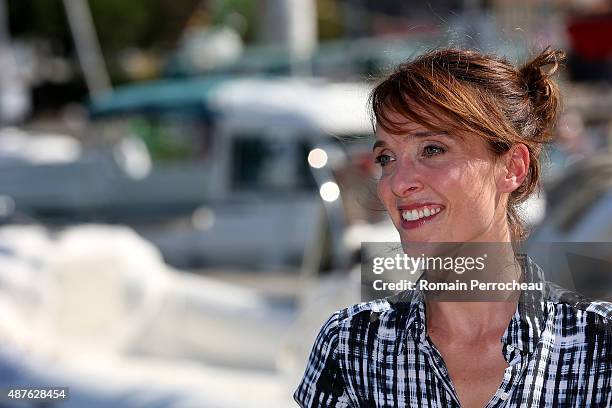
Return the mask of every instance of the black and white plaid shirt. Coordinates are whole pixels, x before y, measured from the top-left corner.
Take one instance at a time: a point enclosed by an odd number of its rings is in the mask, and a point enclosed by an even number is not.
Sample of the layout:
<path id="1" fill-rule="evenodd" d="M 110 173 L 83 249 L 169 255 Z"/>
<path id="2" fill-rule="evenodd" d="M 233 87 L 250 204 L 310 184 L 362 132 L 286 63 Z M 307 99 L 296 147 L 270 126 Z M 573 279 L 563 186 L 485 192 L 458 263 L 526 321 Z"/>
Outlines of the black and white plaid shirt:
<path id="1" fill-rule="evenodd" d="M 326 321 L 316 339 L 302 380 L 294 394 L 294 398 L 301 407 L 461 407 L 441 355 L 426 335 L 424 299 L 422 292 L 412 291 L 388 298 L 359 304 L 336 312 Z M 612 407 L 612 303 L 591 301 L 547 283 L 544 292 L 523 292 L 515 312 L 501 340 L 503 355 L 508 364 L 501 385 L 485 407 Z M 521 258 L 526 280 L 542 279 L 541 269 L 528 258 Z"/>

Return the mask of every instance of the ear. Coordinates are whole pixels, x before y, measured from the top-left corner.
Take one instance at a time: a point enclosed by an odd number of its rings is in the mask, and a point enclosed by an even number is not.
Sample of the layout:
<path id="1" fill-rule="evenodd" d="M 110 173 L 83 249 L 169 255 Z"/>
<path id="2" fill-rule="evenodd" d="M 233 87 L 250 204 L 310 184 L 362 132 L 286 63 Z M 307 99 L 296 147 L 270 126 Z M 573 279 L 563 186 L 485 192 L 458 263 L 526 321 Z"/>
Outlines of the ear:
<path id="1" fill-rule="evenodd" d="M 520 143 L 512 146 L 509 151 L 504 154 L 504 158 L 502 161 L 503 167 L 500 178 L 498 180 L 498 187 L 501 192 L 511 193 L 520 187 L 525 179 L 529 170 L 530 160 L 529 150 L 526 145 Z"/>

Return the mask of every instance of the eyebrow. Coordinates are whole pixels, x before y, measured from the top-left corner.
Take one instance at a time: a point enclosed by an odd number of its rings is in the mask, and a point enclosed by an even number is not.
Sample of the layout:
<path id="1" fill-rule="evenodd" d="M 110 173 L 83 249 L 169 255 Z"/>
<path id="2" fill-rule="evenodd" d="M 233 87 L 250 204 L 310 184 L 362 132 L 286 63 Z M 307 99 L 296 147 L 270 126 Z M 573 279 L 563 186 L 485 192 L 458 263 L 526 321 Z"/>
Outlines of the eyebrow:
<path id="1" fill-rule="evenodd" d="M 422 132 L 417 132 L 408 134 L 407 136 L 409 136 L 419 138 L 434 136 L 448 136 L 450 135 L 446 132 L 432 131 L 420 131 Z M 374 150 L 379 147 L 384 147 L 388 144 L 385 142 L 381 140 L 377 140 L 373 145 L 372 150 Z"/>

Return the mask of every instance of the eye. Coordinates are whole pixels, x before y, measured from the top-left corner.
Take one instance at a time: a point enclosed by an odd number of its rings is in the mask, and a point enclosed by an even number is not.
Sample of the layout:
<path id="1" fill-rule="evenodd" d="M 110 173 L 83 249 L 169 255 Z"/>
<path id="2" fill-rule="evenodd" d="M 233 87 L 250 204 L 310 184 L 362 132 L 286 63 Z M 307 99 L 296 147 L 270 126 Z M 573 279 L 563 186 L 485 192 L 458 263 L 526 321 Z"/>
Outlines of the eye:
<path id="1" fill-rule="evenodd" d="M 382 155 L 378 155 L 375 159 L 375 163 L 379 164 L 382 167 L 384 167 L 392 161 L 394 160 L 390 155 L 384 154 L 380 154 Z"/>
<path id="2" fill-rule="evenodd" d="M 442 154 L 446 151 L 444 148 L 436 145 L 428 145 L 424 147 L 423 152 L 423 156 L 430 158 L 431 157 Z"/>

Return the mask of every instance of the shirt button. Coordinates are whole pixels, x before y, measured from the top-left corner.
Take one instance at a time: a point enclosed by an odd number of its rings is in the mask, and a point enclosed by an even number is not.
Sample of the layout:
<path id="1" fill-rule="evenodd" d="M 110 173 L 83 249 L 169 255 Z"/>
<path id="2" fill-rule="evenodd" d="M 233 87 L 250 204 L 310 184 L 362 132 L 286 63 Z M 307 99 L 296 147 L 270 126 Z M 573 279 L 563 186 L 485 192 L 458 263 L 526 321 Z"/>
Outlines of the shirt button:
<path id="1" fill-rule="evenodd" d="M 507 346 L 507 350 L 510 352 L 512 352 L 515 348 L 514 346 L 510 344 L 510 345 Z"/>
<path id="2" fill-rule="evenodd" d="M 509 393 L 505 392 L 503 392 L 500 396 L 501 400 L 506 401 L 509 397 Z"/>

